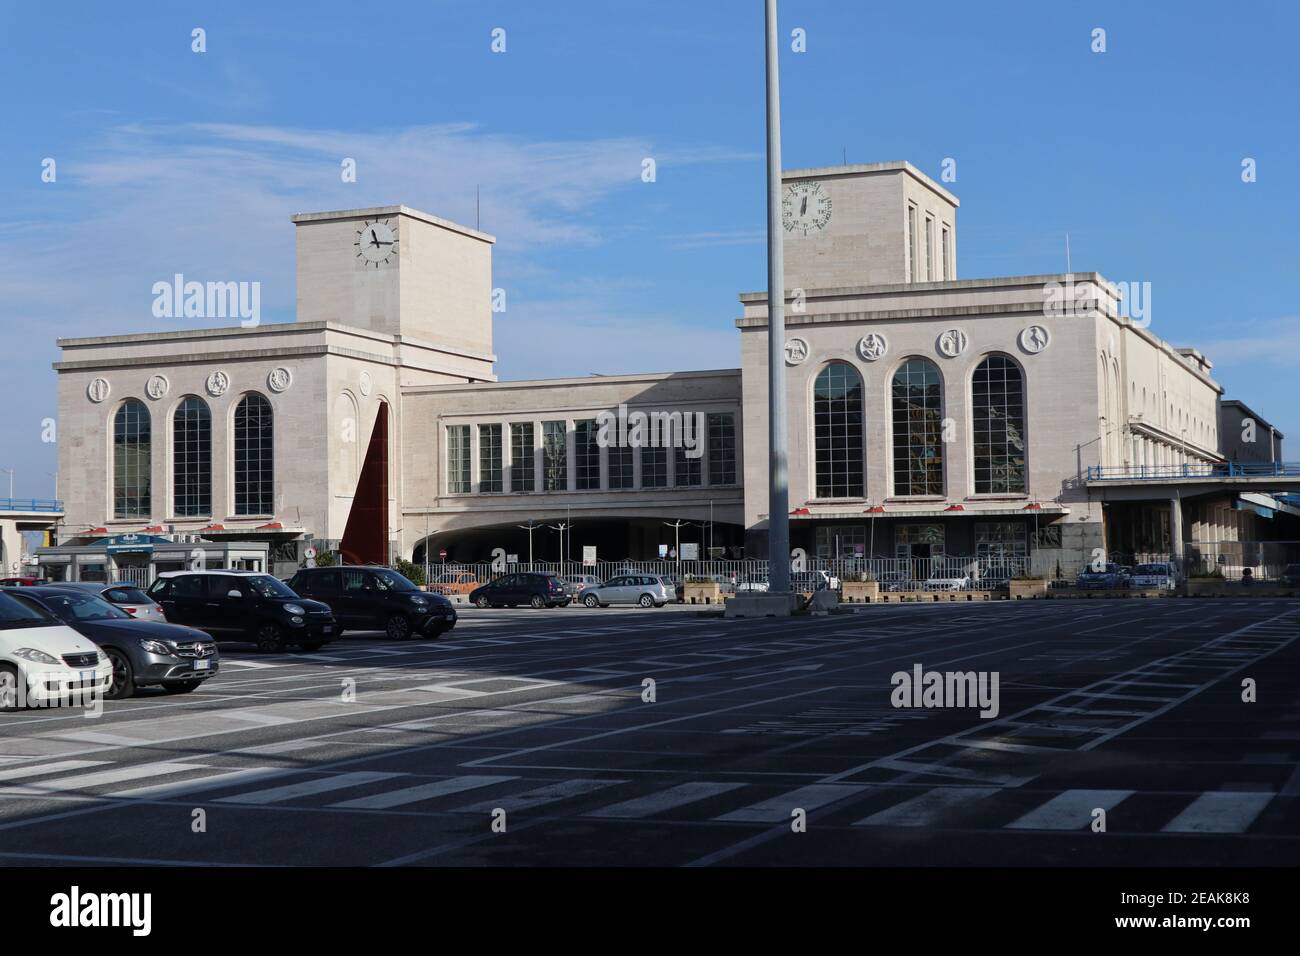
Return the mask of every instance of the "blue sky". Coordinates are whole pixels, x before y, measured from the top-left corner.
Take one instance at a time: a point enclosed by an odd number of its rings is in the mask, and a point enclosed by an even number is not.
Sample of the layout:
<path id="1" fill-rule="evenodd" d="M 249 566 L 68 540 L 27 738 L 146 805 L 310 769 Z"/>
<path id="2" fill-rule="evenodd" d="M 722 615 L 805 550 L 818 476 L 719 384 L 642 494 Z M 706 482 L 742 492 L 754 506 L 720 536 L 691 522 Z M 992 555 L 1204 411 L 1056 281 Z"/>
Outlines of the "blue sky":
<path id="1" fill-rule="evenodd" d="M 0 4 L 0 327 L 8 347 L 0 351 L 0 468 L 16 467 L 18 495 L 50 495 L 56 452 L 41 441 L 41 419 L 55 415 L 54 338 L 177 327 L 150 314 L 152 283 L 182 271 L 188 278 L 261 281 L 264 321 L 293 318 L 293 212 L 402 202 L 473 226 L 476 188 L 481 191 L 482 228 L 497 235 L 494 284 L 507 289 L 508 310 L 495 325 L 501 378 L 738 365 L 737 293 L 765 287 L 761 1 L 655 2 L 393 2 Z M 1299 69 L 1292 44 L 1300 31 L 1299 4 L 967 3 L 892 4 L 783 0 L 780 27 L 807 30 L 807 52 L 782 54 L 785 167 L 906 159 L 937 178 L 944 157 L 956 159 L 960 276 L 1063 272 L 1065 232 L 1070 232 L 1074 268 L 1152 284 L 1152 331 L 1176 344 L 1201 347 L 1224 386 L 1300 442 L 1293 376 L 1300 370 Z M 340 182 L 339 160 L 358 159 L 358 182 Z M 192 28 L 207 30 L 207 53 L 190 52 Z M 1242 158 L 1257 160 L 1258 182 L 1241 182 Z M 1107 53 L 1090 52 L 1093 28 L 1107 30 Z M 43 158 L 57 160 L 57 183 L 40 182 Z M 492 28 L 506 29 L 506 53 L 490 52 Z M 640 180 L 644 156 L 656 158 L 657 182 Z"/>

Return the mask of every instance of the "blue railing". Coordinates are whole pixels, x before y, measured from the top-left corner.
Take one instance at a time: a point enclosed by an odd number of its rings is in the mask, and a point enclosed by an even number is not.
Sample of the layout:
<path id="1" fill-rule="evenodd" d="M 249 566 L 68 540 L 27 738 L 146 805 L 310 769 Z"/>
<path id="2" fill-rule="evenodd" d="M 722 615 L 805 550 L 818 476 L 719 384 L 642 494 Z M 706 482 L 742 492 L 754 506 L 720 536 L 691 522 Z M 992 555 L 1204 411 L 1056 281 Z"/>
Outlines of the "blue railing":
<path id="1" fill-rule="evenodd" d="M 1196 463 L 1153 465 L 1107 466 L 1087 466 L 1086 477 L 1088 481 L 1109 480 L 1166 480 L 1188 478 L 1218 478 L 1287 477 L 1300 478 L 1300 462 L 1282 462 L 1248 463 L 1227 462 L 1223 463 Z"/>
<path id="2" fill-rule="evenodd" d="M 23 512 L 59 513 L 63 512 L 63 502 L 55 499 L 15 498 L 0 498 L 0 512 Z"/>

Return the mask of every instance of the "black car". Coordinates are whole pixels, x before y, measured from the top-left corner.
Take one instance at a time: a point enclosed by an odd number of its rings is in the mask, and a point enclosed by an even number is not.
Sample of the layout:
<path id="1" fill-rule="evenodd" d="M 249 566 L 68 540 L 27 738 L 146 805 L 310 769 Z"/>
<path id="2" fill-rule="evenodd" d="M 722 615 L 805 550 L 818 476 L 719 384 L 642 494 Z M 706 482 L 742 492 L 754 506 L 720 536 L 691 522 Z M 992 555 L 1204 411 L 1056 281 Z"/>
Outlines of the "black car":
<path id="1" fill-rule="evenodd" d="M 147 594 L 162 607 L 168 622 L 204 630 L 219 640 L 252 641 L 265 652 L 280 651 L 290 644 L 313 652 L 338 636 L 338 625 L 330 608 L 323 603 L 302 598 L 281 581 L 267 574 L 235 571 L 164 572 L 149 588 Z"/>
<path id="2" fill-rule="evenodd" d="M 26 588 L 14 595 L 16 599 L 41 606 L 66 624 L 98 645 L 111 660 L 113 667 L 112 682 L 105 695 L 109 700 L 132 697 L 137 687 L 160 686 L 168 693 L 184 693 L 192 691 L 218 672 L 219 660 L 216 645 L 206 633 L 173 624 L 139 620 L 95 594 L 81 588 L 52 585 Z"/>
<path id="3" fill-rule="evenodd" d="M 526 572 L 505 575 L 471 592 L 469 596 L 470 603 L 482 608 L 498 606 L 513 607 L 523 604 L 536 608 L 566 606 L 572 601 L 560 579 L 552 574 Z"/>
<path id="4" fill-rule="evenodd" d="M 366 566 L 338 566 L 334 567 L 301 569 L 289 582 L 295 592 L 325 603 L 333 610 L 341 633 L 343 629 L 360 630 L 385 630 L 389 639 L 400 640 L 415 637 L 436 638 L 454 628 L 457 622 L 457 611 L 448 599 L 440 594 L 425 592 L 403 575 L 389 568 Z"/>

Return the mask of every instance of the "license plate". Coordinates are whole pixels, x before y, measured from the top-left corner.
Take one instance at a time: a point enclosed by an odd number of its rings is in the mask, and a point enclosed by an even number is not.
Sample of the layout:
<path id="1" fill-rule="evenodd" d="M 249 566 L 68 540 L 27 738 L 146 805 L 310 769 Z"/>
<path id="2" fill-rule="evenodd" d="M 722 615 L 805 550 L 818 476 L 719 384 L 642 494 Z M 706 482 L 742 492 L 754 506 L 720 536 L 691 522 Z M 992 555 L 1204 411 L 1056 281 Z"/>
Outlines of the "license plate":
<path id="1" fill-rule="evenodd" d="M 209 670 L 211 661 L 207 660 L 196 660 L 193 665 L 193 670 Z"/>
<path id="2" fill-rule="evenodd" d="M 330 625 L 326 625 L 322 627 L 322 633 L 332 633 L 334 627 Z"/>
<path id="3" fill-rule="evenodd" d="M 80 679 L 83 684 L 95 682 L 97 677 L 96 672 L 92 670 L 80 671 Z"/>

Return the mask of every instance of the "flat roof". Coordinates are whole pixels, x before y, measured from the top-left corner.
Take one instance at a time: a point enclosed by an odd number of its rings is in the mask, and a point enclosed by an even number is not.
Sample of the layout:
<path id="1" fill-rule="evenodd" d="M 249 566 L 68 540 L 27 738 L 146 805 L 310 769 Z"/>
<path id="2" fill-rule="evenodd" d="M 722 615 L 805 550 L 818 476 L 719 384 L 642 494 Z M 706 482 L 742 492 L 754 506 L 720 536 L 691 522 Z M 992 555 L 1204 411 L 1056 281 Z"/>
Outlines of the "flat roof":
<path id="1" fill-rule="evenodd" d="M 325 221 L 403 215 L 465 235 L 491 244 L 496 242 L 495 236 L 404 205 L 393 205 L 295 214 L 289 218 L 295 224 Z"/>
<path id="2" fill-rule="evenodd" d="M 833 166 L 786 170 L 782 174 L 782 181 L 815 178 L 821 179 L 868 174 L 895 172 L 906 172 L 916 180 L 955 206 L 961 205 L 959 199 L 908 161 L 900 160 L 868 164 L 844 164 Z"/>

